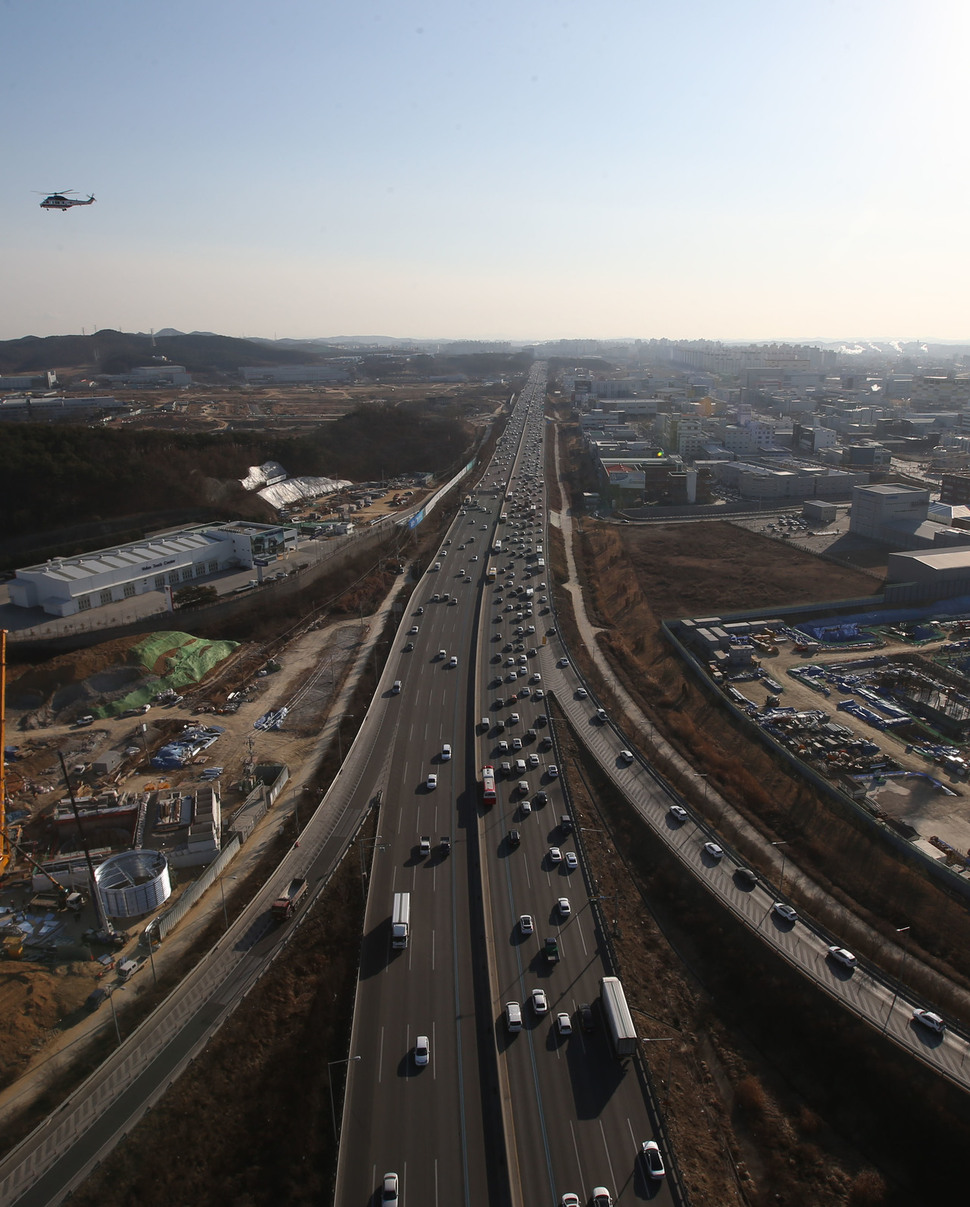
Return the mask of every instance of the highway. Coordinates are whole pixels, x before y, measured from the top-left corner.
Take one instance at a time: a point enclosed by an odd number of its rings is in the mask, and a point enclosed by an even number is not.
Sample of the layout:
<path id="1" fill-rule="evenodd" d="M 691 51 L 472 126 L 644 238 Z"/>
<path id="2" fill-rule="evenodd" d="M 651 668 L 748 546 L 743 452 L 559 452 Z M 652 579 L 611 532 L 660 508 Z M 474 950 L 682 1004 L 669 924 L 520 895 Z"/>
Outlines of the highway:
<path id="1" fill-rule="evenodd" d="M 489 1203 L 557 1202 L 566 1191 L 588 1198 L 595 1186 L 608 1185 L 619 1204 L 653 1196 L 637 1159 L 640 1143 L 652 1136 L 636 1064 L 614 1059 L 600 1019 L 591 1035 L 580 1028 L 578 1008 L 597 1001 L 600 977 L 608 972 L 582 869 L 550 863 L 549 846 L 575 847 L 558 830 L 564 801 L 542 740 L 548 733 L 540 685 L 532 682 L 544 633 L 538 632 L 540 577 L 534 546 L 542 541 L 542 436 L 545 380 L 539 371 L 531 378 L 474 500 L 451 526 L 400 627 L 401 655 L 385 675 L 383 721 L 369 739 L 387 748 L 387 777 L 368 900 L 336 1192 L 337 1204 L 368 1202 L 389 1170 L 400 1175 L 402 1201 Z M 393 894 L 410 893 L 412 937 L 403 952 L 389 944 Z M 482 805 L 480 772 L 487 762 L 499 770 L 496 804 Z M 511 512 L 527 514 L 534 502 L 529 563 Z M 511 1000 L 521 1005 L 524 1026 L 516 1036 L 507 1031 L 503 1008 Z M 508 480 L 529 481 L 530 500 L 506 507 Z M 548 934 L 558 938 L 561 960 L 550 966 L 540 948 Z M 419 1068 L 413 1050 L 418 1035 L 430 1038 L 430 1063 Z M 534 988 L 546 990 L 549 1011 L 539 1016 L 530 1003 Z M 501 773 L 501 764 L 531 755 L 537 766 Z M 362 779 L 357 791 L 362 802 L 382 785 Z M 560 1036 L 556 1015 L 566 1012 L 573 1034 Z M 485 581 L 489 565 L 509 568 L 494 584 Z M 535 932 L 523 934 L 520 914 L 534 916 Z M 502 753 L 499 742 L 517 738 L 523 749 Z M 556 901 L 569 897 L 571 916 L 561 918 Z M 662 1183 L 652 1183 L 659 1201 L 672 1201 Z M 519 828 L 519 846 L 511 847 L 507 832 Z M 453 839 L 450 855 L 439 844 L 445 833 Z M 419 851 L 421 836 L 430 838 L 431 854 Z M 497 553 L 499 540 L 517 545 Z"/>

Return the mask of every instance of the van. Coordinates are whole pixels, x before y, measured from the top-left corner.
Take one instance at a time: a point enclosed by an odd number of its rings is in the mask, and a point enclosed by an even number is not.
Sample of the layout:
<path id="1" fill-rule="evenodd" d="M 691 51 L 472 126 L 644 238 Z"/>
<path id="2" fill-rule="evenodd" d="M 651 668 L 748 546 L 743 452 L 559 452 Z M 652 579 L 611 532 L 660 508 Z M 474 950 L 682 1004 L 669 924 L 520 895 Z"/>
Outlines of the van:
<path id="1" fill-rule="evenodd" d="M 521 1007 L 518 1002 L 508 1002 L 505 1007 L 506 1027 L 511 1034 L 522 1030 L 522 1020 Z"/>
<path id="2" fill-rule="evenodd" d="M 137 971 L 140 966 L 140 962 L 133 958 L 128 958 L 118 963 L 117 972 L 121 980 L 127 980 Z"/>

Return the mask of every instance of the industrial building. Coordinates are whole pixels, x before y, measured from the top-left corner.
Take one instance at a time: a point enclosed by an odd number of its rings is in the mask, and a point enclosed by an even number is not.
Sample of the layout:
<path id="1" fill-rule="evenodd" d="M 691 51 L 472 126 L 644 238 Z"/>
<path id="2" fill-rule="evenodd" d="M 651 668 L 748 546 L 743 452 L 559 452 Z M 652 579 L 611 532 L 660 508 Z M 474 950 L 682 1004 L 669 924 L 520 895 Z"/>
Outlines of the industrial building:
<path id="1" fill-rule="evenodd" d="M 886 578 L 888 584 L 913 583 L 928 588 L 928 597 L 949 598 L 970 593 L 970 546 L 931 552 L 914 551 L 889 553 Z"/>
<path id="2" fill-rule="evenodd" d="M 888 484 L 856 487 L 853 492 L 850 522 L 850 533 L 900 549 L 922 549 L 970 544 L 970 533 L 965 529 L 953 528 L 929 519 L 930 509 L 930 493 L 928 489 Z"/>
<path id="3" fill-rule="evenodd" d="M 265 564 L 298 545 L 297 527 L 235 522 L 219 525 L 195 527 L 69 558 L 54 558 L 45 563 L 18 570 L 8 585 L 11 604 L 26 608 L 41 607 L 49 616 L 66 617 L 150 592 L 179 587 L 221 573 Z"/>

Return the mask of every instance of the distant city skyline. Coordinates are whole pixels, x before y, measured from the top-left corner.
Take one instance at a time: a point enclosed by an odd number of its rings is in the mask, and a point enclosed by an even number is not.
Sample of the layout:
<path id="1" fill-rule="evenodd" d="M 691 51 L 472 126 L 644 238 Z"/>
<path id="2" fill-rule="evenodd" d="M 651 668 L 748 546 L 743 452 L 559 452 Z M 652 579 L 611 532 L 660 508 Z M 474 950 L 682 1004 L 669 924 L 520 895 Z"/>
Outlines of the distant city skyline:
<path id="1" fill-rule="evenodd" d="M 700 338 L 765 342 L 914 339 L 930 342 L 970 340 L 964 289 L 970 266 L 964 211 L 970 167 L 963 155 L 963 49 L 970 40 L 970 9 L 955 0 L 857 0 L 852 5 L 786 6 L 760 0 L 682 5 L 651 0 L 605 0 L 595 7 L 575 0 L 496 0 L 486 8 L 458 2 L 283 0 L 271 9 L 249 0 L 142 7 L 119 0 L 5 5 L 5 90 L 18 106 L 5 131 L 0 207 L 6 237 L 0 339 L 162 326 L 259 337 L 324 338 L 327 331 L 364 331 L 415 339 Z M 40 209 L 43 194 L 71 188 L 97 203 L 63 212 Z"/>

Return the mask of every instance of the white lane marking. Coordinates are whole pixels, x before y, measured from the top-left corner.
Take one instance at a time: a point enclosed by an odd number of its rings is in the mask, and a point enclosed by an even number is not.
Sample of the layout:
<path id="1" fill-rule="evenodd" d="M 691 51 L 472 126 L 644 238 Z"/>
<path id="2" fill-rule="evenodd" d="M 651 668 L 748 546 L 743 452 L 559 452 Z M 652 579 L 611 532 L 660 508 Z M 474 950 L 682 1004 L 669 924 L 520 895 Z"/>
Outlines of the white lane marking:
<path id="1" fill-rule="evenodd" d="M 431 1053 L 432 1069 L 432 1076 L 435 1081 L 436 1079 L 436 1064 L 434 1059 L 436 1052 L 436 1024 L 434 1020 L 432 1020 L 431 1035 L 431 1041 L 432 1049 Z"/>
<path id="2" fill-rule="evenodd" d="M 570 1119 L 569 1126 L 577 1172 L 577 1185 L 583 1186 L 587 1183 L 583 1172 L 582 1163 L 580 1157 L 574 1122 Z"/>
<path id="3" fill-rule="evenodd" d="M 432 928 L 431 935 L 431 963 L 432 971 L 435 971 L 435 953 L 436 949 L 435 945 L 436 931 Z"/>
<path id="4" fill-rule="evenodd" d="M 598 1122 L 601 1134 L 606 1160 L 609 1167 L 611 1188 L 615 1194 L 617 1184 L 616 1177 L 609 1151 L 608 1143 L 606 1139 L 604 1126 L 601 1118 Z"/>
<path id="5" fill-rule="evenodd" d="M 384 1047 L 384 1027 L 382 1025 L 380 1032 L 378 1062 L 378 1083 L 380 1084 L 382 1080 L 383 1049 Z"/>

